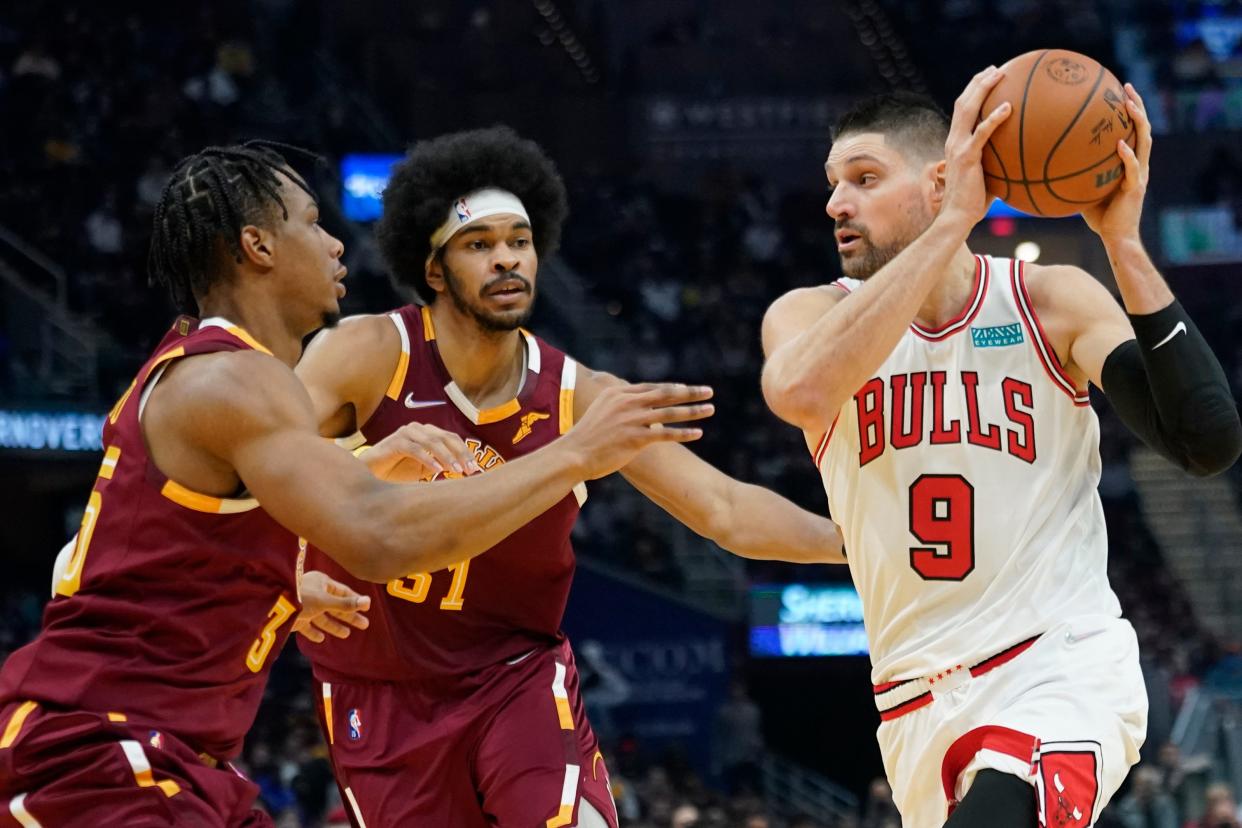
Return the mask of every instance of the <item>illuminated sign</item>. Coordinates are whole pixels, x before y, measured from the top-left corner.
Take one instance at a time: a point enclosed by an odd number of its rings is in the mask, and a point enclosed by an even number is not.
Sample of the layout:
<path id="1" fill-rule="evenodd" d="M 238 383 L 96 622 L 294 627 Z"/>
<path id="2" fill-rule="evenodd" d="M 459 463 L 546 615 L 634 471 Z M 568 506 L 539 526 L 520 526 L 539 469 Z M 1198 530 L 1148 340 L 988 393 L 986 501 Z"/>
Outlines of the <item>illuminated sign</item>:
<path id="1" fill-rule="evenodd" d="M 865 655 L 869 652 L 863 620 L 861 601 L 855 589 L 847 584 L 806 585 L 801 584 L 755 586 L 751 590 L 750 653 L 758 657 L 787 657 Z"/>
<path id="2" fill-rule="evenodd" d="M 0 409 L 0 449 L 29 451 L 96 452 L 102 451 L 102 430 L 106 415 L 92 413 L 8 410 Z"/>
<path id="3" fill-rule="evenodd" d="M 382 215 L 382 194 L 388 183 L 392 167 L 403 157 L 399 155 L 352 154 L 344 156 L 341 162 L 341 179 L 343 183 L 343 209 L 347 217 L 354 221 L 374 221 Z"/>

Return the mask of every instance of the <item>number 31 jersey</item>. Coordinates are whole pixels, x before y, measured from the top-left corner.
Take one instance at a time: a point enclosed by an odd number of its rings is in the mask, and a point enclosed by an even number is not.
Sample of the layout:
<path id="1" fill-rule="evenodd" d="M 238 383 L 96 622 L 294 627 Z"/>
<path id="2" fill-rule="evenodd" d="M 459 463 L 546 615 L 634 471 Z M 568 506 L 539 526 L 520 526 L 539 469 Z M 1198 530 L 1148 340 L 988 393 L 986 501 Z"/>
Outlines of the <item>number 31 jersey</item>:
<path id="1" fill-rule="evenodd" d="M 1107 581 L 1107 541 L 1097 486 L 1100 477 L 1099 426 L 1085 390 L 1076 387 L 1045 337 L 1025 287 L 1023 263 L 977 255 L 974 287 L 966 309 L 937 331 L 912 324 L 880 368 L 843 407 L 814 451 L 834 518 L 842 530 L 852 576 L 861 595 L 876 684 L 924 676 L 978 661 L 1046 630 L 1067 617 L 1085 614 L 1120 615 L 1120 606 Z M 833 284 L 848 294 L 862 283 L 846 277 Z"/>
<path id="2" fill-rule="evenodd" d="M 563 640 L 560 625 L 576 566 L 570 535 L 587 492 L 581 483 L 571 494 L 479 556 L 435 573 L 415 573 L 380 585 L 357 580 L 312 546 L 307 558 L 307 568 L 319 569 L 372 598 L 369 628 L 342 640 L 330 637 L 320 645 L 298 641 L 318 680 L 334 684 L 355 681 L 410 681 L 440 690 L 467 691 L 481 681 L 485 669 Z M 372 446 L 410 422 L 427 423 L 461 435 L 484 473 L 552 442 L 572 426 L 577 362 L 523 330 L 527 372 L 516 397 L 503 405 L 479 411 L 456 385 L 440 357 L 430 310 L 410 305 L 388 315 L 399 332 L 402 348 L 397 370 L 378 409 L 360 429 Z"/>

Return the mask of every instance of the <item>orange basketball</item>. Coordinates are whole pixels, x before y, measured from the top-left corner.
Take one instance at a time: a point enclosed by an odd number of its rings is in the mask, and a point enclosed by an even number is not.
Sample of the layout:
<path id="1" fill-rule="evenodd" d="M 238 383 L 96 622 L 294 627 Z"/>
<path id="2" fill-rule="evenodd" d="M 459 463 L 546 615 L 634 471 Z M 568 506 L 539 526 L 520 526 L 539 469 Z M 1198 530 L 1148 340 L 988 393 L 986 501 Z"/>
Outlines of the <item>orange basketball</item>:
<path id="1" fill-rule="evenodd" d="M 1012 105 L 1012 114 L 1000 125 L 983 151 L 983 167 L 988 191 L 1018 210 L 1041 216 L 1068 216 L 1108 196 L 1120 185 L 1124 168 L 1115 148 L 1118 138 L 1135 147 L 1136 128 L 1125 106 L 1124 88 L 1112 73 L 1092 58 L 1070 51 L 1053 49 L 1030 52 L 1012 59 L 1002 67 L 1006 75 L 992 90 L 981 109 L 984 116 L 1006 100 Z"/>

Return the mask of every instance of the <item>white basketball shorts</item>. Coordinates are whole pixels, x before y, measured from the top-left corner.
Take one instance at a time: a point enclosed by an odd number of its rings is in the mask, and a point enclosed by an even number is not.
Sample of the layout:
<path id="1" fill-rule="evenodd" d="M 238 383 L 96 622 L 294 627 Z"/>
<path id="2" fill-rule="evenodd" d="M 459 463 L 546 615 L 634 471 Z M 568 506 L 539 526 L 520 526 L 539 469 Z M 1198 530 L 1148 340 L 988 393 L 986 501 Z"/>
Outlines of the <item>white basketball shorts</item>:
<path id="1" fill-rule="evenodd" d="M 948 665 L 942 675 L 878 686 L 877 703 L 886 713 L 877 734 L 887 773 L 905 828 L 941 828 L 955 804 L 966 795 L 979 769 L 993 769 L 1025 778 L 1036 790 L 1042 827 L 1083 828 L 1091 826 L 1137 760 L 1146 732 L 1147 701 L 1134 630 L 1125 619 L 1085 614 L 1057 625 L 1012 656 L 1003 653 L 965 669 Z"/>

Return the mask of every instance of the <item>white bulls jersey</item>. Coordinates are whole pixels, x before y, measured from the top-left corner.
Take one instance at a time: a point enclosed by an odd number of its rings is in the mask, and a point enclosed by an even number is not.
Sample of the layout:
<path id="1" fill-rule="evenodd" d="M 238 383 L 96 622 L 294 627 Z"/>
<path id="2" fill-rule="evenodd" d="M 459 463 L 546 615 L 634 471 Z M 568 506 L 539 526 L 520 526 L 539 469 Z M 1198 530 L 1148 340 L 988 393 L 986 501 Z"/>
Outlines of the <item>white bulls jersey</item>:
<path id="1" fill-rule="evenodd" d="M 930 675 L 960 664 L 969 665 L 1049 629 L 1065 618 L 1090 613 L 1120 616 L 1120 606 L 1107 581 L 1105 524 L 1097 491 L 1100 469 L 1098 422 L 1084 389 L 1075 388 L 1043 334 L 1024 287 L 1022 263 L 978 255 L 975 288 L 963 313 L 935 332 L 913 323 L 877 372 L 845 405 L 813 454 L 827 492 L 832 517 L 842 528 L 851 573 L 861 595 L 876 684 Z M 833 285 L 848 293 L 862 283 L 846 277 Z"/>

